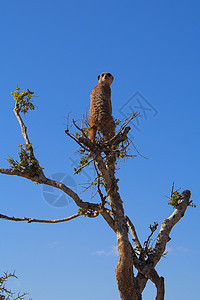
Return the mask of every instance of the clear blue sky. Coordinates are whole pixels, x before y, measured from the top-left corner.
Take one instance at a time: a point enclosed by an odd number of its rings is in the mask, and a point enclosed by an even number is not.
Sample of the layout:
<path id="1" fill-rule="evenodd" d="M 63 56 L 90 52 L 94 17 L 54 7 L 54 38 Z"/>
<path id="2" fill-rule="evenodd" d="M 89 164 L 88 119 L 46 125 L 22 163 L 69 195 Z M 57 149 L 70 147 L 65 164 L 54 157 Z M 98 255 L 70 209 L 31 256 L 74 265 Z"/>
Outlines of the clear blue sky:
<path id="1" fill-rule="evenodd" d="M 141 94 L 140 99 L 134 97 L 125 107 L 126 113 L 134 108 L 139 100 L 144 107 L 144 100 L 148 101 L 146 118 L 140 119 L 139 130 L 133 128 L 132 133 L 135 137 L 135 145 L 148 160 L 138 157 L 119 166 L 120 190 L 127 215 L 132 219 L 143 243 L 149 232 L 147 227 L 155 221 L 160 222 L 172 213 L 172 208 L 168 206 L 165 195 L 169 195 L 173 179 L 177 188 L 192 190 L 192 198 L 197 205 L 196 209 L 189 208 L 185 216 L 171 233 L 172 240 L 168 243 L 168 255 L 158 265 L 159 274 L 166 277 L 166 299 L 199 300 L 199 294 L 199 234 L 199 186 L 200 182 L 199 155 L 199 119 L 200 37 L 199 1 L 77 1 L 36 1 L 8 1 L 2 0 L 0 6 L 1 45 L 0 50 L 1 101 L 0 136 L 1 140 L 0 159 L 0 167 L 7 167 L 7 156 L 17 157 L 18 143 L 23 142 L 18 124 L 12 111 L 14 102 L 10 94 L 17 85 L 24 89 L 28 88 L 35 92 L 37 109 L 25 118 L 30 138 L 35 148 L 37 156 L 47 176 L 60 172 L 73 177 L 73 168 L 71 159 L 77 159 L 75 152 L 78 146 L 64 135 L 68 112 L 76 119 L 80 119 L 85 112 L 89 110 L 89 94 L 97 82 L 97 76 L 104 71 L 111 72 L 115 77 L 112 87 L 113 114 L 117 118 L 122 118 L 121 109 L 137 91 Z M 56 299 L 85 300 L 119 299 L 114 272 L 117 262 L 115 236 L 100 217 L 96 219 L 87 219 L 82 217 L 67 223 L 54 225 L 18 223 L 1 221 L 1 259 L 0 272 L 16 270 L 19 280 L 12 282 L 11 286 L 16 290 L 29 291 L 33 300 L 52 300 Z M 62 218 L 77 212 L 76 206 L 72 203 L 65 207 L 57 208 L 47 203 L 41 186 L 36 186 L 24 179 L 0 175 L 1 199 L 1 213 L 19 217 L 28 216 L 38 218 Z M 79 183 L 85 183 L 92 174 L 89 170 L 87 174 L 74 177 L 79 194 L 82 189 Z M 154 285 L 149 284 L 144 294 L 144 300 L 153 299 L 155 295 Z M 90 200 L 90 194 L 80 194 L 84 200 Z M 158 112 L 153 115 L 153 108 Z"/>

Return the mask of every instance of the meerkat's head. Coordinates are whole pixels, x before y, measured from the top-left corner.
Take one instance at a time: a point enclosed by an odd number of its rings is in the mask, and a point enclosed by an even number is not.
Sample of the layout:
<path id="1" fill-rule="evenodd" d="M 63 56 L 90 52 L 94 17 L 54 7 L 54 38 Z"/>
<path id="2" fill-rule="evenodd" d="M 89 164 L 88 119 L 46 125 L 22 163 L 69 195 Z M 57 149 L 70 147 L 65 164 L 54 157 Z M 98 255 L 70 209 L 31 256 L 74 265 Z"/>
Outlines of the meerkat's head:
<path id="1" fill-rule="evenodd" d="M 98 82 L 101 83 L 106 83 L 110 85 L 112 84 L 114 78 L 111 73 L 105 72 L 103 73 L 98 76 Z"/>

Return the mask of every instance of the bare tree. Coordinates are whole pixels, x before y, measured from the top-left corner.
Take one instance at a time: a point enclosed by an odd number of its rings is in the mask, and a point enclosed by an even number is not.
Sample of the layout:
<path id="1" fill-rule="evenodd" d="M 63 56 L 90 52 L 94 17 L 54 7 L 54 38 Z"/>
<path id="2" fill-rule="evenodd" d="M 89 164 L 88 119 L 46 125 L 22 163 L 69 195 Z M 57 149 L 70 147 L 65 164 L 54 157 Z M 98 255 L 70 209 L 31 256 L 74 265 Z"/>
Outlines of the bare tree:
<path id="1" fill-rule="evenodd" d="M 25 113 L 35 108 L 32 101 L 33 92 L 29 90 L 20 92 L 19 87 L 12 95 L 16 102 L 14 110 L 15 115 L 20 125 L 25 144 L 20 146 L 19 160 L 8 158 L 10 168 L 0 168 L 0 173 L 8 175 L 14 175 L 27 178 L 35 183 L 40 184 L 48 185 L 61 190 L 73 199 L 78 208 L 78 212 L 71 216 L 61 219 L 56 220 L 34 219 L 30 217 L 26 217 L 20 218 L 7 216 L 0 213 L 0 218 L 13 221 L 21 221 L 47 223 L 56 223 L 69 221 L 82 215 L 86 216 L 90 218 L 95 218 L 101 215 L 116 236 L 119 256 L 118 263 L 115 271 L 117 283 L 121 299 L 126 300 L 138 300 L 142 299 L 142 293 L 148 280 L 153 282 L 157 291 L 156 300 L 164 300 L 164 278 L 158 274 L 155 268 L 157 264 L 165 252 L 166 246 L 170 238 L 170 232 L 177 222 L 183 217 L 188 206 L 194 206 L 190 198 L 191 194 L 189 190 L 186 190 L 181 193 L 174 191 L 174 184 L 168 202 L 174 209 L 172 215 L 165 219 L 161 225 L 156 241 L 155 246 L 152 242 L 151 238 L 158 226 L 157 222 L 150 226 L 150 234 L 143 246 L 139 239 L 134 226 L 129 217 L 124 212 L 123 202 L 119 193 L 118 180 L 116 177 L 116 165 L 121 158 L 132 157 L 129 153 L 129 149 L 132 143 L 128 135 L 130 128 L 129 124 L 132 119 L 136 118 L 138 114 L 136 113 L 122 123 L 114 137 L 108 141 L 104 141 L 99 134 L 96 142 L 92 143 L 88 137 L 87 124 L 83 120 L 80 126 L 73 119 L 71 127 L 69 124 L 64 132 L 80 146 L 79 152 L 82 156 L 79 166 L 74 173 L 78 173 L 89 165 L 93 163 L 97 177 L 91 182 L 90 187 L 94 186 L 99 197 L 99 202 L 85 201 L 75 192 L 64 184 L 46 177 L 44 171 L 35 156 L 33 147 L 30 141 L 27 133 L 27 129 L 21 117 L 21 113 Z M 132 236 L 132 241 L 130 241 L 128 233 L 130 229 Z M 77 131 L 72 134 L 73 128 Z"/>

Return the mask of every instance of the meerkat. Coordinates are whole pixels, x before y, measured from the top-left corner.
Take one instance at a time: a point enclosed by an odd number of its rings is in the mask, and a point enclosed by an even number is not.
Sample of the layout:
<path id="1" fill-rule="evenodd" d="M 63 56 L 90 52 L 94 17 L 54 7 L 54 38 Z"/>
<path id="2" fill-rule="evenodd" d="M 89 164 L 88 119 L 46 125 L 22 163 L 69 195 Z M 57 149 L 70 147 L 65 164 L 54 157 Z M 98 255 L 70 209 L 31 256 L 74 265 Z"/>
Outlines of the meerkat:
<path id="1" fill-rule="evenodd" d="M 98 130 L 102 133 L 105 140 L 111 139 L 115 134 L 115 124 L 114 120 L 112 116 L 111 93 L 111 89 L 110 87 L 113 81 L 114 77 L 109 73 L 103 73 L 98 76 L 98 85 L 94 87 L 90 96 L 91 98 L 90 108 L 89 125 L 89 136 L 91 141 L 94 142 L 96 135 L 96 131 Z"/>

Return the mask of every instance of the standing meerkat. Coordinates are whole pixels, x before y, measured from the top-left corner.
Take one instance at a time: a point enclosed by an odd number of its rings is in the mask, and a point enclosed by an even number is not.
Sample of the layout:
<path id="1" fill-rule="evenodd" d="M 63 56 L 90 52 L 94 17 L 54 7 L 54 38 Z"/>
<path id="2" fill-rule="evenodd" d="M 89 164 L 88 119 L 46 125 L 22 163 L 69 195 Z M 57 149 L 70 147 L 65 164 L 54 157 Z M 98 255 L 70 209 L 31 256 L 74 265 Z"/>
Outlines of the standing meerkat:
<path id="1" fill-rule="evenodd" d="M 94 88 L 90 96 L 91 98 L 90 108 L 89 125 L 89 136 L 92 142 L 94 142 L 97 129 L 102 133 L 105 140 L 111 139 L 115 134 L 115 124 L 114 120 L 112 116 L 111 93 L 111 89 L 110 87 L 113 81 L 114 77 L 109 73 L 103 73 L 98 76 L 98 85 L 94 87 Z"/>

